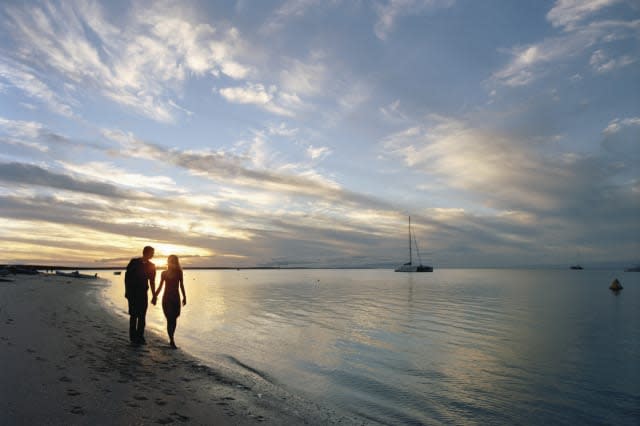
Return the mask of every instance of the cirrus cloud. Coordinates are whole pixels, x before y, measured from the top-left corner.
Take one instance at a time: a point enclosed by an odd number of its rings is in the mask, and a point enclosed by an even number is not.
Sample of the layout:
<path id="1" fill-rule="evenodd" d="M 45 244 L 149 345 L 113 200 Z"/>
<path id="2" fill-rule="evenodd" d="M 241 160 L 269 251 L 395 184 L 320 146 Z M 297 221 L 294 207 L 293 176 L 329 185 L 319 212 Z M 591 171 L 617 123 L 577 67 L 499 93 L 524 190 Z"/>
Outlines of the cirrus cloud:
<path id="1" fill-rule="evenodd" d="M 186 80 L 193 77 L 216 76 L 224 75 L 233 79 L 245 78 L 252 68 L 241 63 L 244 45 L 237 29 L 223 24 L 199 23 L 195 14 L 175 3 L 169 2 L 138 4 L 116 23 L 97 3 L 76 0 L 67 2 L 46 1 L 39 5 L 10 5 L 5 8 L 2 28 L 6 30 L 5 37 L 15 43 L 11 55 L 15 60 L 58 79 L 87 90 L 97 89 L 101 95 L 154 120 L 166 122 L 174 121 L 178 113 L 183 112 L 176 101 Z M 0 63 L 0 76 L 14 86 L 43 101 L 62 114 L 71 116 L 71 109 L 59 100 L 59 95 L 50 91 L 30 73 Z"/>

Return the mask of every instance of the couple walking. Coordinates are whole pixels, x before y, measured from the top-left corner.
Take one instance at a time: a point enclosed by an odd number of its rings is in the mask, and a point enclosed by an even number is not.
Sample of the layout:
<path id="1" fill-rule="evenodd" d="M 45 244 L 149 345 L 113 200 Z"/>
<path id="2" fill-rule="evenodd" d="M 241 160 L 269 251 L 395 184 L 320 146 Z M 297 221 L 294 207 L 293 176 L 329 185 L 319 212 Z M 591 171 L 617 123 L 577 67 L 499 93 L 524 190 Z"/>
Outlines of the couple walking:
<path id="1" fill-rule="evenodd" d="M 167 330 L 170 341 L 170 346 L 175 349 L 174 335 L 181 309 L 179 289 L 182 293 L 182 306 L 186 305 L 186 295 L 184 287 L 183 274 L 178 257 L 174 255 L 170 255 L 167 260 L 168 269 L 162 272 L 159 286 L 156 291 L 155 286 L 156 267 L 150 260 L 154 255 L 154 247 L 146 246 L 143 250 L 143 257 L 131 259 L 127 267 L 125 275 L 125 296 L 128 301 L 130 320 L 130 327 L 129 331 L 131 343 L 135 345 L 145 344 L 144 333 L 146 313 L 148 306 L 148 299 L 147 292 L 150 286 L 152 295 L 151 304 L 156 305 L 158 296 L 166 283 L 162 299 L 162 308 L 167 321 Z"/>

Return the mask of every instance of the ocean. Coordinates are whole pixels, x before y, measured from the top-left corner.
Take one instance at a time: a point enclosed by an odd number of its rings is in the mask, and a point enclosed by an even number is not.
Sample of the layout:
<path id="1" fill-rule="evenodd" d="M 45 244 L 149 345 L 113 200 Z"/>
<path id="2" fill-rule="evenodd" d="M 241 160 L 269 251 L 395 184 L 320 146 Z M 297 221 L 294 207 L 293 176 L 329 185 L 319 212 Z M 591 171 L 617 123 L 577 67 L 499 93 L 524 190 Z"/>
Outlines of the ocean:
<path id="1" fill-rule="evenodd" d="M 271 381 L 320 404 L 337 407 L 366 422 L 388 424 L 587 424 L 640 425 L 640 273 L 604 270 L 579 270 L 436 269 L 433 273 L 398 273 L 388 270 L 339 270 L 184 270 L 188 303 L 177 323 L 176 342 L 181 349 L 201 359 L 204 363 L 224 359 L 253 369 Z M 113 281 L 104 291 L 106 304 L 122 316 L 126 311 L 123 278 L 104 271 L 99 274 Z M 147 314 L 148 327 L 165 335 L 165 322 L 160 303 Z M 613 279 L 617 277 L 625 288 L 616 295 L 607 288 Z"/>

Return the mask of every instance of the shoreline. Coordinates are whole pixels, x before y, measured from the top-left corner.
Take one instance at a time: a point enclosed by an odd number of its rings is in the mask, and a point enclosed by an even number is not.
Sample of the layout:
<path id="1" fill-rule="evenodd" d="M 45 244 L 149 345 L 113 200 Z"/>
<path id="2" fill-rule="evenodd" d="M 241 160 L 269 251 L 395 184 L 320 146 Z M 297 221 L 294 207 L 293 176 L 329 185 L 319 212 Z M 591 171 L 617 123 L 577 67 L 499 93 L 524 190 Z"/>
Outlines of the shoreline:
<path id="1" fill-rule="evenodd" d="M 111 311 L 99 300 L 108 279 L 89 282 L 60 276 L 40 274 L 8 276 L 13 282 L 0 282 L 0 344 L 3 348 L 0 357 L 4 370 L 1 388 L 5 424 L 98 424 L 106 422 L 113 424 L 168 424 L 177 423 L 235 425 L 258 424 L 357 424 L 362 422 L 294 395 L 251 369 L 235 365 L 206 365 L 186 352 L 169 348 L 165 336 L 148 329 L 146 346 L 134 347 L 128 343 L 128 320 Z"/>

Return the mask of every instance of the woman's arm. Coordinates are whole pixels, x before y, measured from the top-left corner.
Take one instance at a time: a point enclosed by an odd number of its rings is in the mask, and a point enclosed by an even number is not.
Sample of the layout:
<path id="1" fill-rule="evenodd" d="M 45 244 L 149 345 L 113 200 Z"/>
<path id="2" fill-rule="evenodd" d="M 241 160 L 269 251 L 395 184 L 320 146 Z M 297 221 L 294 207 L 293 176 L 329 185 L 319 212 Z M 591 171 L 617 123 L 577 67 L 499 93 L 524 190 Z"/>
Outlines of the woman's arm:
<path id="1" fill-rule="evenodd" d="M 163 287 L 165 280 L 165 272 L 163 271 L 161 275 L 161 278 L 160 283 L 157 289 L 153 294 L 152 303 L 153 304 L 155 305 L 157 300 L 157 297 L 160 293 Z"/>
<path id="2" fill-rule="evenodd" d="M 183 299 L 182 303 L 184 307 L 187 303 L 186 296 L 183 280 L 183 274 L 181 270 L 179 278 L 179 283 L 181 291 L 183 296 Z"/>

